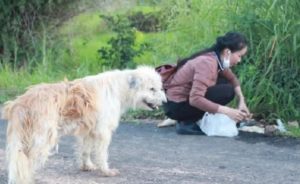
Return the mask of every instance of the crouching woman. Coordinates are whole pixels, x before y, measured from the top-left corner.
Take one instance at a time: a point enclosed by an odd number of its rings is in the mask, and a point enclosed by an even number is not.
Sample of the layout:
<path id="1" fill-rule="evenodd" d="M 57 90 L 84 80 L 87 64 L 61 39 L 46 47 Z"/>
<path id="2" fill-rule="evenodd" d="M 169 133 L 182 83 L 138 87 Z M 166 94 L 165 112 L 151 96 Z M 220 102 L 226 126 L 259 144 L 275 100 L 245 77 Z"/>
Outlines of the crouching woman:
<path id="1" fill-rule="evenodd" d="M 246 118 L 250 113 L 245 101 L 238 79 L 232 71 L 231 68 L 238 64 L 247 52 L 247 42 L 245 37 L 241 33 L 235 32 L 229 32 L 224 35 L 217 38 L 215 43 L 209 48 L 200 51 L 187 58 L 180 60 L 177 65 L 177 71 L 172 77 L 167 86 L 166 93 L 168 100 L 168 102 L 164 104 L 164 111 L 167 117 L 177 121 L 176 126 L 176 130 L 178 134 L 203 134 L 196 123 L 196 122 L 203 117 L 205 112 L 216 113 L 222 113 L 228 116 L 232 119 L 238 122 Z M 226 106 L 230 101 L 232 101 L 235 95 L 238 97 L 239 102 L 237 108 L 233 108 Z"/>

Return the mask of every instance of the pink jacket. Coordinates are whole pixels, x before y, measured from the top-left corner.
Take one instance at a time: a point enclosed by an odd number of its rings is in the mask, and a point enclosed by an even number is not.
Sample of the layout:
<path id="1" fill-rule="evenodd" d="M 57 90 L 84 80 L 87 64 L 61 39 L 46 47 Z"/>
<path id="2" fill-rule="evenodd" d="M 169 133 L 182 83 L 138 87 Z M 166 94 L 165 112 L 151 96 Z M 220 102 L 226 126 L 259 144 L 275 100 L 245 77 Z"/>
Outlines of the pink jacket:
<path id="1" fill-rule="evenodd" d="M 217 81 L 218 75 L 218 61 L 217 57 L 214 52 L 211 52 L 206 54 L 199 56 L 189 61 L 180 68 L 174 75 L 172 79 L 168 85 L 168 88 L 166 92 L 168 100 L 175 102 L 189 101 L 190 105 L 195 107 L 204 111 L 213 113 L 217 112 L 219 105 L 205 98 L 205 95 L 208 88 L 215 85 Z M 221 76 L 222 75 L 235 87 L 239 85 L 239 81 L 230 69 L 226 69 L 220 72 Z"/>

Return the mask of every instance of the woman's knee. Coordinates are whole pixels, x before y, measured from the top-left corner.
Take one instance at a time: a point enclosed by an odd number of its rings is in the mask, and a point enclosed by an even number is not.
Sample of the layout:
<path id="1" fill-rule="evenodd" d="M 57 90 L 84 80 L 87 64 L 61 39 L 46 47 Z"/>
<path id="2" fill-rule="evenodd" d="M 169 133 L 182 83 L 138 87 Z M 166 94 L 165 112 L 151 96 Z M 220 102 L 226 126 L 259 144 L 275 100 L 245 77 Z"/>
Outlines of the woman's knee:
<path id="1" fill-rule="evenodd" d="M 235 95 L 235 93 L 233 85 L 228 84 L 228 89 L 226 91 L 226 98 L 230 99 L 230 101 L 234 99 Z"/>
<path id="2" fill-rule="evenodd" d="M 227 84 L 226 87 L 224 87 L 223 95 L 223 99 L 221 103 L 221 105 L 225 105 L 229 103 L 234 99 L 235 95 L 234 89 L 233 85 L 229 84 Z"/>
<path id="3" fill-rule="evenodd" d="M 229 84 L 221 84 L 208 88 L 208 90 L 205 96 L 208 99 L 214 102 L 222 105 L 226 105 L 227 104 L 231 101 L 232 101 L 235 95 L 234 89 L 233 85 Z"/>

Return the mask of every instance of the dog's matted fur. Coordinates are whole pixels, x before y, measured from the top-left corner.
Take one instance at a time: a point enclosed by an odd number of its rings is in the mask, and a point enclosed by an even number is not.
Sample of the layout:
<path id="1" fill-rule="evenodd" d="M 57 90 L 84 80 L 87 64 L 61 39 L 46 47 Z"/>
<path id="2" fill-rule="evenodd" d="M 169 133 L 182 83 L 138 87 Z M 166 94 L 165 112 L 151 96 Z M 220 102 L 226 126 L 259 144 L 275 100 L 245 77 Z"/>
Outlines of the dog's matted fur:
<path id="1" fill-rule="evenodd" d="M 49 84 L 40 84 L 33 86 L 15 100 L 6 103 L 3 112 L 4 118 L 8 120 L 7 141 L 8 179 L 10 184 L 30 184 L 34 183 L 34 174 L 35 170 L 44 164 L 48 157 L 51 149 L 57 144 L 58 140 L 61 135 L 71 134 L 77 136 L 79 145 L 78 147 L 80 166 L 82 170 L 93 170 L 98 168 L 107 176 L 113 176 L 118 174 L 118 170 L 109 168 L 108 163 L 108 149 L 111 139 L 113 131 L 117 128 L 121 114 L 130 108 L 139 108 L 151 110 L 162 104 L 166 99 L 159 74 L 151 67 L 143 66 L 133 70 L 116 70 L 102 73 L 94 76 L 90 76 L 72 81 Z M 96 156 L 91 159 L 91 154 Z"/>

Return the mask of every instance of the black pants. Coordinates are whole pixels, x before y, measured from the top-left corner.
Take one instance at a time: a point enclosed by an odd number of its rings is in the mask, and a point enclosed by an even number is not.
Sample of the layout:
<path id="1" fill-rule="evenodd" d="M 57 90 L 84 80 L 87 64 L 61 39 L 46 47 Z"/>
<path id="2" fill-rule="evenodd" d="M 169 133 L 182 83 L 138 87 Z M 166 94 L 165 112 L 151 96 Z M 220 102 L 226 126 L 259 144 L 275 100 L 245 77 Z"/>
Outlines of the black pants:
<path id="1" fill-rule="evenodd" d="M 182 121 L 191 122 L 191 121 L 195 122 L 199 120 L 204 115 L 205 111 L 203 111 L 197 108 L 190 105 L 189 102 L 181 102 L 177 103 L 177 102 L 168 101 L 167 103 L 163 104 L 163 108 L 166 115 L 168 117 L 175 120 Z M 204 98 L 206 98 L 211 101 L 221 105 L 225 105 L 232 101 L 234 97 L 234 90 L 233 86 L 226 81 L 227 80 L 220 78 L 222 79 L 218 79 L 218 81 L 216 85 L 208 88 Z"/>

